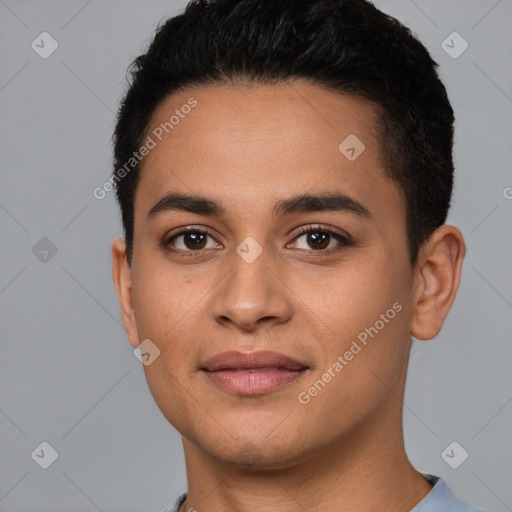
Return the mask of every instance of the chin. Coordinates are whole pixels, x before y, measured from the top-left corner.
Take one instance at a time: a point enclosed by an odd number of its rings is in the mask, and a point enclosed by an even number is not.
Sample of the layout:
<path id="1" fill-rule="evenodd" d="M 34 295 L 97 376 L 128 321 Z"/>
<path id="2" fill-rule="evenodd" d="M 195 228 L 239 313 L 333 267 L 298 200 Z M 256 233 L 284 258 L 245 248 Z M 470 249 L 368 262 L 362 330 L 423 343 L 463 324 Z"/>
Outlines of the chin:
<path id="1" fill-rule="evenodd" d="M 262 436 L 260 439 L 245 439 L 241 437 L 235 439 L 230 436 L 221 442 L 217 439 L 212 439 L 195 444 L 211 456 L 226 464 L 237 465 L 240 469 L 255 470 L 265 470 L 285 468 L 291 465 L 300 458 L 301 454 L 298 448 L 301 444 L 300 442 L 294 442 L 288 435 L 286 439 L 274 438 L 267 438 Z"/>

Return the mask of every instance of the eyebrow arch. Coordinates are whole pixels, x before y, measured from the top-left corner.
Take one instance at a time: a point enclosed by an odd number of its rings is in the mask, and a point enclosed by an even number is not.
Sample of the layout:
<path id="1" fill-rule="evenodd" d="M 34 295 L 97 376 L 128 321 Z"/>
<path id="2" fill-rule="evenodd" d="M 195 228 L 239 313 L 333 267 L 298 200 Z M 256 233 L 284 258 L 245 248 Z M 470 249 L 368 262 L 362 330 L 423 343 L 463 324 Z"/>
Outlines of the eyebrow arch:
<path id="1" fill-rule="evenodd" d="M 337 211 L 351 213 L 361 217 L 371 218 L 371 214 L 369 210 L 358 201 L 345 194 L 328 192 L 317 194 L 305 194 L 297 195 L 289 199 L 279 201 L 274 207 L 274 215 L 278 218 L 295 213 L 301 213 L 325 211 Z"/>
<path id="2" fill-rule="evenodd" d="M 281 218 L 289 214 L 325 211 L 337 211 L 350 213 L 363 218 L 372 218 L 370 211 L 358 201 L 345 194 L 328 192 L 317 194 L 300 194 L 287 199 L 278 201 L 273 208 L 274 217 Z M 170 211 L 184 211 L 201 215 L 222 217 L 226 211 L 222 204 L 216 201 L 200 195 L 177 193 L 169 193 L 164 196 L 148 211 L 147 221 L 161 212 Z"/>

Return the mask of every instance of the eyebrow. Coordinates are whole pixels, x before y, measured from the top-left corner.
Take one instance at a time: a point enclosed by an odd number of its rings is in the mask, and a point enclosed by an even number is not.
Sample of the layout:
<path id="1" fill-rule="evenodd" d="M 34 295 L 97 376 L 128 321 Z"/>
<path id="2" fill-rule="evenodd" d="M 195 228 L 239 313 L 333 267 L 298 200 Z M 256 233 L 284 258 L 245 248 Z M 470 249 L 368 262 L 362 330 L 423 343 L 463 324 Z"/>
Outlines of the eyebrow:
<path id="1" fill-rule="evenodd" d="M 326 211 L 350 213 L 362 218 L 372 218 L 370 211 L 358 201 L 345 194 L 327 192 L 318 194 L 301 194 L 279 201 L 274 205 L 273 212 L 274 217 L 280 218 L 290 214 Z M 170 211 L 184 211 L 201 215 L 223 217 L 226 211 L 222 204 L 212 199 L 200 195 L 177 193 L 169 193 L 164 196 L 148 211 L 147 221 L 160 213 Z"/>

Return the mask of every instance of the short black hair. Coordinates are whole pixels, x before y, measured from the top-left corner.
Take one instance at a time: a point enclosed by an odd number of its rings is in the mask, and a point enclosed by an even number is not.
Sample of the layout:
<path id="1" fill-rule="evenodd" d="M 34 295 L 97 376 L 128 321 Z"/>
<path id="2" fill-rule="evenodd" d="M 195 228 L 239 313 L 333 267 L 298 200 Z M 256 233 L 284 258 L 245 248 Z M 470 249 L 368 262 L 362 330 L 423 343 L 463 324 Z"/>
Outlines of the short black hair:
<path id="1" fill-rule="evenodd" d="M 380 11 L 368 0 L 191 0 L 182 13 L 160 23 L 147 51 L 134 60 L 129 69 L 131 80 L 118 112 L 114 136 L 114 178 L 127 246 L 127 260 L 131 264 L 133 242 L 135 193 L 140 174 L 140 162 L 121 179 L 116 172 L 125 165 L 142 144 L 155 109 L 169 95 L 189 87 L 241 83 L 274 85 L 299 79 L 343 93 L 363 97 L 374 104 L 378 113 L 378 137 L 381 156 L 386 173 L 402 189 L 406 207 L 407 238 L 411 265 L 416 263 L 419 248 L 435 229 L 445 222 L 450 205 L 453 185 L 453 161 L 452 156 L 454 115 L 444 86 L 437 73 L 438 65 L 417 37 L 396 19 Z"/>

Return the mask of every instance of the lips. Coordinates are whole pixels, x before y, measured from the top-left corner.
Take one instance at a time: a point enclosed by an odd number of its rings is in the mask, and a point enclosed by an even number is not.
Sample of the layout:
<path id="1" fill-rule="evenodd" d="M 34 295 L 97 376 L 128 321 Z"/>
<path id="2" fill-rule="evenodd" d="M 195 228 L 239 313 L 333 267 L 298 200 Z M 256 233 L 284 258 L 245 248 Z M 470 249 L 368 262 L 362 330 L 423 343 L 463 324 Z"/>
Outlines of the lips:
<path id="1" fill-rule="evenodd" d="M 244 353 L 236 351 L 232 351 L 219 354 L 207 360 L 201 369 L 211 372 L 222 370 L 248 370 L 253 369 L 255 370 L 269 368 L 282 368 L 288 370 L 295 371 L 307 368 L 307 365 L 282 354 L 271 351 L 263 351 L 251 353 Z"/>
<path id="2" fill-rule="evenodd" d="M 201 368 L 211 384 L 223 390 L 238 395 L 259 395 L 267 393 L 286 384 L 290 384 L 300 379 L 309 367 L 302 362 L 276 352 L 266 351 L 247 353 L 232 351 L 219 354 L 207 360 Z"/>

